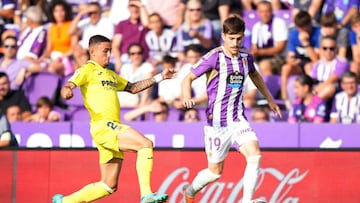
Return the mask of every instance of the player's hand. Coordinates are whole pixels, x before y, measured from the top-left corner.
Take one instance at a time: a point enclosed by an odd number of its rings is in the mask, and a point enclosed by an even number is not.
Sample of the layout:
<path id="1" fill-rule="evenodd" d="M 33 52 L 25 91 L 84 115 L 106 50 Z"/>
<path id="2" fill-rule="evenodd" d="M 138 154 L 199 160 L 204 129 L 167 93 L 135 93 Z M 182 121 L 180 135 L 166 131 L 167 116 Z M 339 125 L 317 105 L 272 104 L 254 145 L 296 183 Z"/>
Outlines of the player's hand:
<path id="1" fill-rule="evenodd" d="M 66 99 L 67 100 L 72 98 L 73 96 L 73 92 L 71 88 L 69 87 L 63 87 L 61 90 L 61 94 L 62 98 Z"/>
<path id="2" fill-rule="evenodd" d="M 183 102 L 184 107 L 187 108 L 193 108 L 193 105 L 194 107 L 196 103 L 195 102 L 193 99 L 184 99 Z"/>
<path id="3" fill-rule="evenodd" d="M 282 118 L 283 116 L 281 111 L 279 107 L 276 103 L 272 101 L 273 102 L 269 102 L 269 107 L 272 112 L 276 115 L 280 117 L 278 118 Z"/>

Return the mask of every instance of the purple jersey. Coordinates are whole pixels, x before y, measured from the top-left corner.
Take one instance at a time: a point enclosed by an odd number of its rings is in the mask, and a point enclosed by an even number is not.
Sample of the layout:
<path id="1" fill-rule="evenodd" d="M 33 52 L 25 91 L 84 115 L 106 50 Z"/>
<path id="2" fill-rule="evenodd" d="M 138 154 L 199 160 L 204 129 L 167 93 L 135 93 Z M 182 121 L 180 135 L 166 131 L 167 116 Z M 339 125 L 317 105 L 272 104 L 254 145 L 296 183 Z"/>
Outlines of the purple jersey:
<path id="1" fill-rule="evenodd" d="M 347 123 L 345 124 L 351 123 L 355 123 L 360 121 L 360 93 L 357 93 L 355 97 L 349 98 L 345 91 L 336 94 L 334 98 L 332 109 L 330 115 L 331 118 L 336 118 L 341 123 Z"/>
<path id="2" fill-rule="evenodd" d="M 253 60 L 253 56 L 243 50 L 239 50 L 239 57 L 234 57 L 232 58 L 226 55 L 223 47 L 217 47 L 209 52 L 195 65 L 193 67 L 191 71 L 198 77 L 203 74 L 206 74 L 207 78 L 208 107 L 206 111 L 207 121 L 210 126 L 227 126 L 235 122 L 245 119 L 242 100 L 244 81 L 248 74 L 256 71 Z"/>
<path id="3" fill-rule="evenodd" d="M 313 122 L 316 120 L 323 122 L 326 115 L 326 105 L 325 101 L 315 95 L 312 96 L 311 102 L 307 105 L 304 104 L 300 98 L 299 100 L 299 98 L 294 101 L 292 111 L 291 109 L 290 114 L 288 120 L 290 122 L 304 121 L 307 122 Z"/>
<path id="4" fill-rule="evenodd" d="M 313 78 L 321 82 L 323 82 L 327 80 L 333 75 L 335 75 L 339 78 L 341 78 L 344 73 L 349 70 L 350 66 L 347 60 L 345 59 L 336 58 L 329 63 L 327 63 L 323 60 L 318 61 L 313 67 L 312 70 L 312 78 Z"/>

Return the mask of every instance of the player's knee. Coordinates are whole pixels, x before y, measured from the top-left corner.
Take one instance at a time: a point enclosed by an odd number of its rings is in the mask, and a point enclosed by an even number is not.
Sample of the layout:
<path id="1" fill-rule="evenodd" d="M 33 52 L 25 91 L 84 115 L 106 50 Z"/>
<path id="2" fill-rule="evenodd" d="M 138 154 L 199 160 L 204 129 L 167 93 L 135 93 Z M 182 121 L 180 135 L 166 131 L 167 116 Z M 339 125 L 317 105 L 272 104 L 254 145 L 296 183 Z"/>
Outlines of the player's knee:
<path id="1" fill-rule="evenodd" d="M 146 138 L 144 142 L 142 142 L 142 144 L 141 148 L 153 148 L 153 142 L 149 139 Z"/>

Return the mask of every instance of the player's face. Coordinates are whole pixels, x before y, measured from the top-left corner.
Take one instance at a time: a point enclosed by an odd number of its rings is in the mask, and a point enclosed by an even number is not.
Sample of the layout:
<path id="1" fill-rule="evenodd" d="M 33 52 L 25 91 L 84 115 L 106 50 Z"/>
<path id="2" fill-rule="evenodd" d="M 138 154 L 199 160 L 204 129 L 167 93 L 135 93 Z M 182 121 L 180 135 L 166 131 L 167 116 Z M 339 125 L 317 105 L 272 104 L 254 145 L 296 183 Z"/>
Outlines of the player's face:
<path id="1" fill-rule="evenodd" d="M 235 34 L 228 34 L 222 33 L 222 37 L 224 42 L 223 45 L 225 49 L 226 53 L 233 57 L 236 56 L 238 56 L 239 50 L 241 47 L 244 36 L 244 33 L 242 32 Z"/>
<path id="2" fill-rule="evenodd" d="M 110 60 L 111 52 L 111 43 L 109 42 L 102 42 L 97 45 L 93 46 L 90 50 L 91 59 L 98 63 L 100 65 L 104 67 L 108 65 Z"/>

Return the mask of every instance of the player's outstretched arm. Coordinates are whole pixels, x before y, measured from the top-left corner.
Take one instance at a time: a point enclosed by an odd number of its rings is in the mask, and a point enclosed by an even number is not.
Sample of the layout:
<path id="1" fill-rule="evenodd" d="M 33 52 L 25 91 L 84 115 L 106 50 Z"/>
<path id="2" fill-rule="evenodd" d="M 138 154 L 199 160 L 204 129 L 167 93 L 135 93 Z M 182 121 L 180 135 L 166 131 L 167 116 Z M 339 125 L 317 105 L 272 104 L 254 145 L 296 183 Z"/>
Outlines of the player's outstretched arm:
<path id="1" fill-rule="evenodd" d="M 195 100 L 192 99 L 191 92 L 191 87 L 192 81 L 196 79 L 196 75 L 190 72 L 183 80 L 182 83 L 182 88 L 181 93 L 183 101 L 183 104 L 185 108 L 192 108 L 195 104 Z"/>
<path id="2" fill-rule="evenodd" d="M 73 97 L 73 93 L 72 88 L 73 90 L 76 86 L 75 84 L 71 82 L 66 82 L 68 83 L 64 85 L 61 90 L 61 94 L 62 98 L 67 100 L 72 98 Z"/>
<path id="3" fill-rule="evenodd" d="M 137 82 L 131 83 L 130 81 L 127 85 L 125 89 L 125 91 L 135 94 L 144 90 L 152 86 L 156 83 L 161 82 L 161 81 L 166 79 L 170 79 L 174 77 L 176 72 L 174 69 L 165 69 L 161 72 L 163 73 L 160 73 L 151 78 L 142 80 Z"/>

